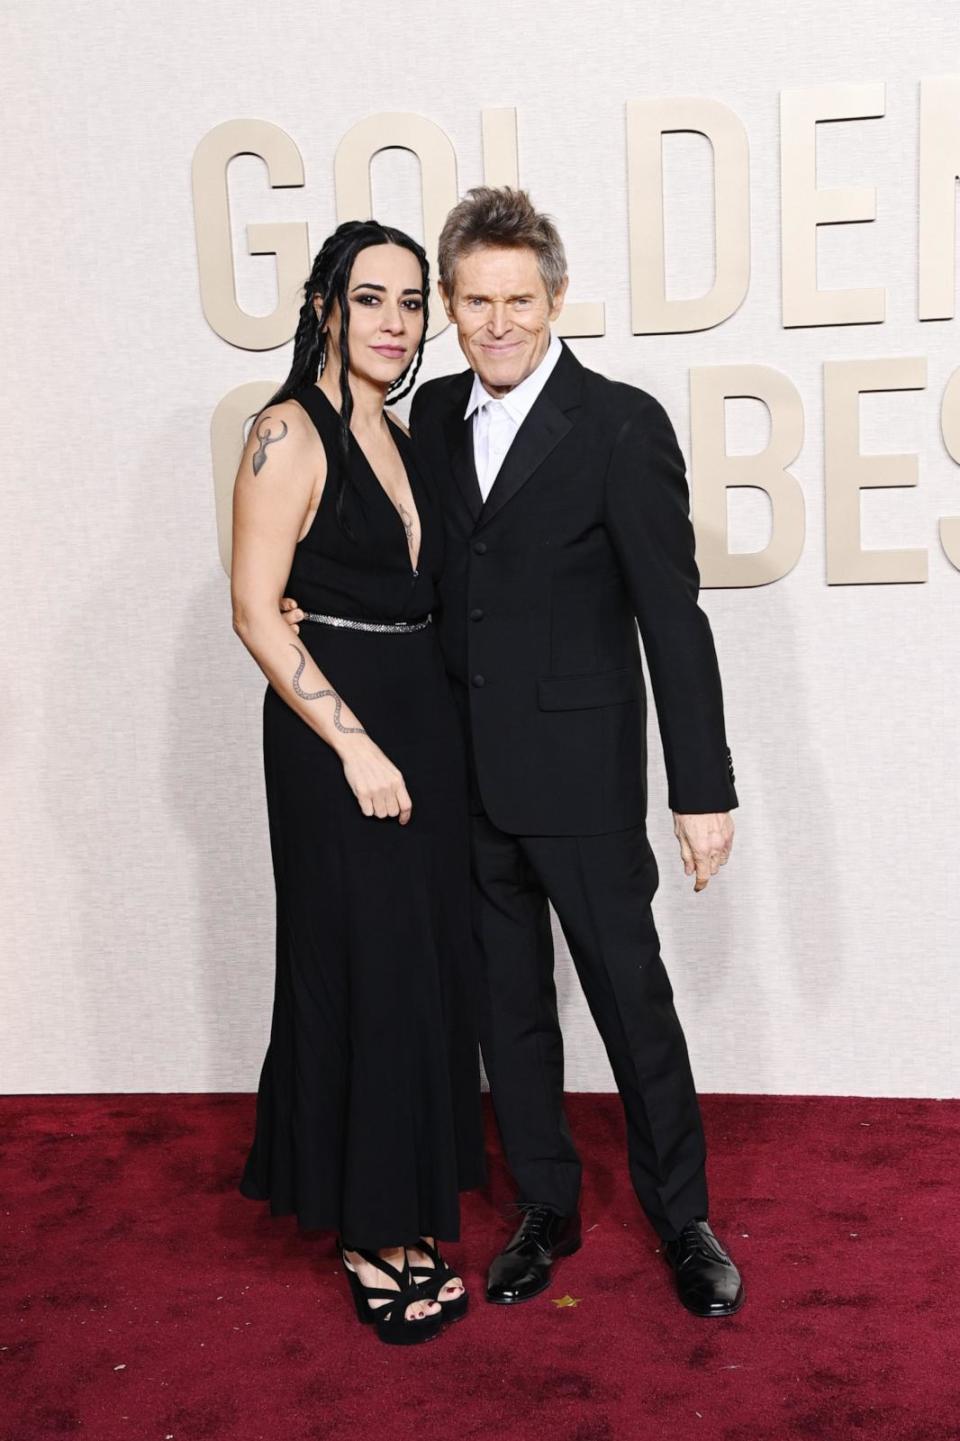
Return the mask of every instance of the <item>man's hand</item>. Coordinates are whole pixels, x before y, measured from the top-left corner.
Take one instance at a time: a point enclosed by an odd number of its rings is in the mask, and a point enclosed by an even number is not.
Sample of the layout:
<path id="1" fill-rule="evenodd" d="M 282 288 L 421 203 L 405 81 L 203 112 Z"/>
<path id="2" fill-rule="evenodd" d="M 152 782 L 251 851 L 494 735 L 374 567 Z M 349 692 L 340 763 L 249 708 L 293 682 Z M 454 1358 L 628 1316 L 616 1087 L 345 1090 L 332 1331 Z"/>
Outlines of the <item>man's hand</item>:
<path id="1" fill-rule="evenodd" d="M 698 893 L 707 886 L 711 877 L 729 860 L 734 836 L 734 825 L 731 813 L 682 814 L 674 812 L 674 831 L 679 842 L 685 875 L 696 874 L 694 890 Z"/>
<path id="2" fill-rule="evenodd" d="M 299 621 L 304 618 L 304 614 L 295 600 L 289 597 L 283 597 L 280 603 L 280 611 L 283 618 L 297 635 L 299 633 Z"/>

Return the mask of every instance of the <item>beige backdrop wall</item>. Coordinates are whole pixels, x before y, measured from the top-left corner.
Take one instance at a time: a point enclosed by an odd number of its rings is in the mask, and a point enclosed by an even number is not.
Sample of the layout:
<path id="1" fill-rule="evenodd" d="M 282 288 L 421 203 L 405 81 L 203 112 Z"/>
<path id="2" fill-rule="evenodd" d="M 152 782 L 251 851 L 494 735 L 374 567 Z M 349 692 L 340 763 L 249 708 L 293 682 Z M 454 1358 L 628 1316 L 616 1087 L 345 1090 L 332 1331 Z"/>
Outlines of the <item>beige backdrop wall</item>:
<path id="1" fill-rule="evenodd" d="M 297 140 L 307 169 L 304 188 L 269 191 L 261 162 L 242 158 L 230 170 L 240 303 L 254 313 L 274 308 L 274 259 L 244 253 L 246 223 L 308 219 L 312 249 L 334 224 L 333 153 L 345 130 L 374 111 L 409 110 L 431 117 L 453 140 L 461 189 L 481 181 L 481 109 L 517 107 L 521 180 L 558 219 L 569 245 L 572 299 L 605 302 L 606 334 L 572 342 L 582 362 L 653 391 L 668 407 L 689 454 L 689 369 L 716 364 L 763 364 L 784 371 L 802 396 L 806 435 L 793 471 L 806 499 L 806 540 L 797 566 L 775 585 L 705 593 L 721 658 L 741 801 L 734 861 L 704 895 L 694 897 L 677 860 L 653 725 L 650 828 L 662 867 L 658 922 L 703 1090 L 956 1095 L 958 742 L 960 577 L 938 542 L 937 517 L 960 514 L 960 477 L 940 438 L 939 399 L 960 357 L 957 320 L 917 321 L 918 80 L 960 68 L 953 0 L 776 6 L 691 0 L 679 7 L 600 3 L 399 5 L 373 0 L 358 8 L 278 0 L 268 7 L 180 0 L 108 7 L 4 2 L 6 161 L 2 172 L 5 404 L 2 415 L 3 779 L 0 1086 L 13 1091 L 253 1089 L 266 1037 L 272 986 L 272 895 L 259 755 L 260 676 L 230 631 L 227 583 L 218 558 L 209 442 L 210 413 L 231 387 L 284 374 L 290 349 L 258 354 L 227 346 L 204 322 L 199 299 L 189 169 L 197 141 L 223 119 L 270 119 Z M 740 116 L 750 140 L 753 257 L 749 295 L 730 321 L 700 334 L 633 336 L 628 275 L 625 103 L 663 95 L 713 96 Z M 819 127 L 819 183 L 878 187 L 877 221 L 820 229 L 820 286 L 886 286 L 885 323 L 785 330 L 780 322 L 779 90 L 839 82 L 887 85 L 884 117 Z M 926 357 L 927 388 L 862 398 L 862 449 L 918 454 L 918 486 L 864 494 L 864 545 L 928 550 L 926 583 L 827 586 L 825 553 L 822 371 L 825 360 Z M 713 266 L 710 147 L 695 135 L 665 141 L 669 293 L 692 296 L 709 288 Z M 571 1089 L 608 1089 L 611 1078 L 561 942 L 560 979 Z M 420 229 L 417 162 L 396 150 L 374 163 L 375 209 L 395 223 Z M 760 493 L 740 490 L 730 501 L 733 549 L 763 546 L 769 511 Z M 767 439 L 763 407 L 744 399 L 728 406 L 731 450 L 757 450 Z M 429 345 L 425 376 L 459 365 L 449 332 Z"/>

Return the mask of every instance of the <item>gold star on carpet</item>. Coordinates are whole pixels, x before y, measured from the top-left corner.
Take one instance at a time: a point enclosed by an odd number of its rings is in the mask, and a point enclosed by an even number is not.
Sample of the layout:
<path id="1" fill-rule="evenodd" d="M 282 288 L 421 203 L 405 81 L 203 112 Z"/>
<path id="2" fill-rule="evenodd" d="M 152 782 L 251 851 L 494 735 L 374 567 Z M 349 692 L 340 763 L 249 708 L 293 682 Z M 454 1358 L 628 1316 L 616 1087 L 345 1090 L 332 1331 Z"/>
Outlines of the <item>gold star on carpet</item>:
<path id="1" fill-rule="evenodd" d="M 560 1298 L 552 1298 L 552 1303 L 558 1308 L 566 1308 L 579 1306 L 581 1298 L 574 1298 L 568 1294 Z"/>

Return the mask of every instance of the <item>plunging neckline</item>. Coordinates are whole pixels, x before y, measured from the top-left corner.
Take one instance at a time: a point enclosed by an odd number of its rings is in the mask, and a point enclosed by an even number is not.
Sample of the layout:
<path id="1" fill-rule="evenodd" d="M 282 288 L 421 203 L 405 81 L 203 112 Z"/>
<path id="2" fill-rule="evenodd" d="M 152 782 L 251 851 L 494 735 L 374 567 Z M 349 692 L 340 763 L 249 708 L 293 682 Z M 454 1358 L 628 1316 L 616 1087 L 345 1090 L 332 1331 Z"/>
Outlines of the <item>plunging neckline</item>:
<path id="1" fill-rule="evenodd" d="M 409 485 L 416 519 L 420 534 L 420 540 L 415 561 L 411 554 L 407 536 L 407 529 L 396 503 L 392 499 L 366 454 L 357 436 L 350 430 L 350 439 L 400 527 L 403 535 L 404 547 L 413 580 L 419 577 L 423 548 L 423 530 L 421 512 L 416 493 L 412 468 L 408 467 L 400 446 L 394 437 L 394 444 Z M 319 384 L 315 384 L 315 388 L 339 420 L 341 413 L 336 407 Z M 405 433 L 395 424 L 394 428 L 401 436 Z M 384 417 L 388 426 L 392 424 L 384 411 Z"/>

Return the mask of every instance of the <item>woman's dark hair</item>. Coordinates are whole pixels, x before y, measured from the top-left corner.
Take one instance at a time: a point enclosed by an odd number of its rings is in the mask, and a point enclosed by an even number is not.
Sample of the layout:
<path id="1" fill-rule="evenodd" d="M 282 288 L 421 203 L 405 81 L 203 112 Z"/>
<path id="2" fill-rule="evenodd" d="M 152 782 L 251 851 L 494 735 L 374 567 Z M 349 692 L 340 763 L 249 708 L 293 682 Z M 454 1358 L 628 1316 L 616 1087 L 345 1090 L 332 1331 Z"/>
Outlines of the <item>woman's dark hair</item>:
<path id="1" fill-rule="evenodd" d="M 372 220 L 343 222 L 327 239 L 316 256 L 304 289 L 304 301 L 300 311 L 290 372 L 265 409 L 288 399 L 303 387 L 315 383 L 326 362 L 326 328 L 333 305 L 339 303 L 340 321 L 338 341 L 340 354 L 340 471 L 336 507 L 338 521 L 344 526 L 343 504 L 348 478 L 350 427 L 353 404 L 349 381 L 349 279 L 357 254 L 371 246 L 391 244 L 407 249 L 416 257 L 421 267 L 423 299 L 423 333 L 413 362 L 390 386 L 385 403 L 392 404 L 406 396 L 413 387 L 422 362 L 428 322 L 429 265 L 425 250 L 406 233 Z M 321 297 L 322 309 L 318 316 L 314 298 Z"/>

